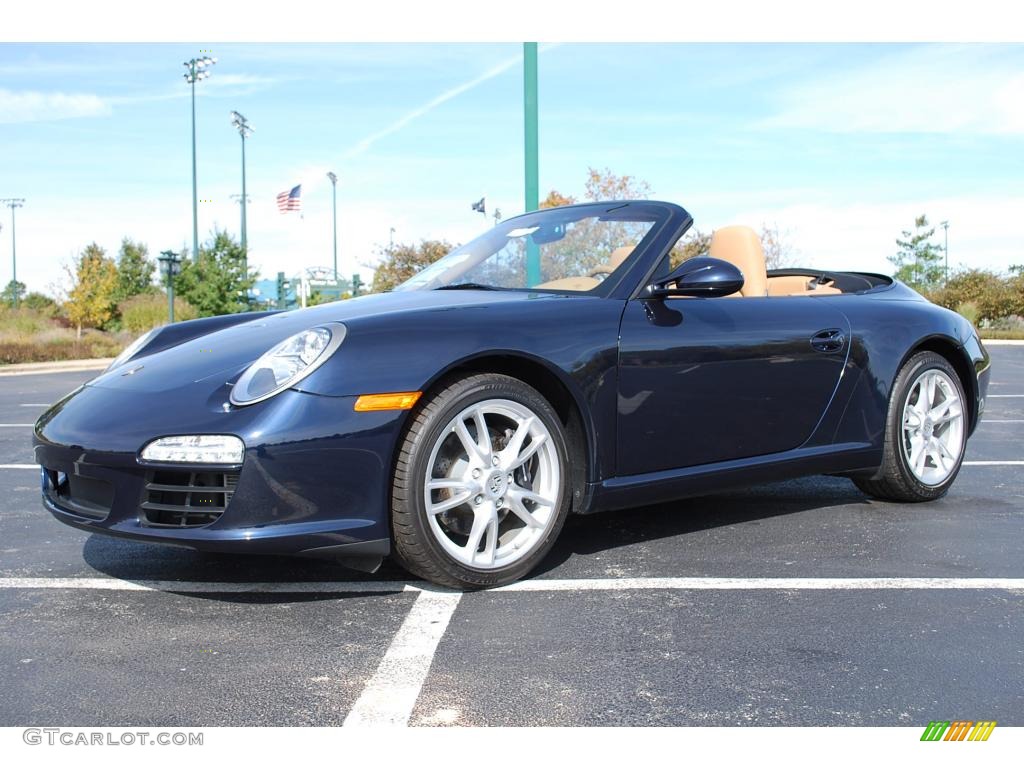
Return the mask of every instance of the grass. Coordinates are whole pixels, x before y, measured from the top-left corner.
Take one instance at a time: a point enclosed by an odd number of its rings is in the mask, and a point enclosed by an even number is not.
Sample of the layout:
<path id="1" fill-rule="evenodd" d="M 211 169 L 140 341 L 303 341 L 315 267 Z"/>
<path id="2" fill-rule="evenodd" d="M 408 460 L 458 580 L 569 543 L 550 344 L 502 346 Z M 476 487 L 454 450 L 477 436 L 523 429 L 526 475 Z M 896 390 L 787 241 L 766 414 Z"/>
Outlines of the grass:
<path id="1" fill-rule="evenodd" d="M 94 329 L 83 329 L 81 340 L 77 338 L 76 330 L 67 326 L 61 319 L 52 317 L 42 312 L 21 308 L 17 310 L 2 308 L 0 312 L 0 365 L 18 363 L 100 358 L 116 356 L 131 340 L 132 333 L 110 333 Z"/>
<path id="2" fill-rule="evenodd" d="M 1011 329 L 1007 330 L 1003 329 L 981 329 L 979 332 L 982 340 L 1024 340 L 1024 330 Z"/>

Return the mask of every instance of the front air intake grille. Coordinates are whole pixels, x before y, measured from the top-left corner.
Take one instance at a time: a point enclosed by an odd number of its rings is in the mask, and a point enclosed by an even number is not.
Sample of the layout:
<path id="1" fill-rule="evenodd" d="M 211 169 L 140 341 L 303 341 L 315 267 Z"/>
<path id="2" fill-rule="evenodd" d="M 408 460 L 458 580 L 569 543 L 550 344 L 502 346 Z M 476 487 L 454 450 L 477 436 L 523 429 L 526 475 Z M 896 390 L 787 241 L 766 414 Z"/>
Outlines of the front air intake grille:
<path id="1" fill-rule="evenodd" d="M 144 523 L 154 527 L 192 527 L 208 525 L 216 521 L 227 507 L 237 486 L 239 472 L 159 470 L 148 473 L 141 506 Z"/>
<path id="2" fill-rule="evenodd" d="M 108 481 L 82 476 L 74 473 L 68 474 L 62 471 L 46 469 L 49 492 L 62 507 L 81 517 L 96 520 L 104 520 L 110 512 L 113 504 L 114 488 Z"/>

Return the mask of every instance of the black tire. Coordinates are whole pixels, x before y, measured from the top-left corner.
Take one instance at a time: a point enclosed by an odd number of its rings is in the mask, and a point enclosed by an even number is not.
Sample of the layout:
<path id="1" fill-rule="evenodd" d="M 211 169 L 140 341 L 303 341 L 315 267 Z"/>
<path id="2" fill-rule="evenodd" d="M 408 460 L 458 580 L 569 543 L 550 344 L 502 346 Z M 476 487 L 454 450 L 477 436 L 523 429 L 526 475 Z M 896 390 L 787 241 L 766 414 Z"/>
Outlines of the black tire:
<path id="1" fill-rule="evenodd" d="M 857 487 L 866 494 L 884 500 L 900 502 L 921 502 L 934 500 L 945 495 L 956 479 L 962 464 L 967 436 L 967 402 L 959 376 L 948 360 L 935 352 L 923 351 L 912 356 L 899 371 L 893 386 L 887 417 L 882 466 L 877 473 L 869 478 L 860 477 L 852 478 Z M 955 467 L 945 481 L 938 485 L 927 485 L 919 480 L 908 465 L 901 446 L 903 412 L 913 384 L 921 374 L 933 368 L 945 373 L 955 385 L 964 409 L 963 443 Z"/>
<path id="2" fill-rule="evenodd" d="M 408 571 L 435 584 L 460 589 L 480 589 L 508 584 L 525 576 L 533 570 L 547 554 L 562 528 L 570 506 L 571 498 L 566 443 L 562 423 L 546 399 L 524 382 L 508 376 L 495 374 L 478 374 L 443 382 L 432 392 L 425 396 L 414 412 L 399 449 L 394 470 L 391 497 L 392 512 L 393 558 Z M 528 408 L 543 421 L 552 438 L 560 466 L 561 485 L 551 520 L 542 540 L 522 559 L 504 568 L 485 570 L 468 567 L 445 552 L 430 528 L 423 496 L 423 489 L 431 453 L 444 428 L 465 408 L 488 399 L 509 399 Z"/>

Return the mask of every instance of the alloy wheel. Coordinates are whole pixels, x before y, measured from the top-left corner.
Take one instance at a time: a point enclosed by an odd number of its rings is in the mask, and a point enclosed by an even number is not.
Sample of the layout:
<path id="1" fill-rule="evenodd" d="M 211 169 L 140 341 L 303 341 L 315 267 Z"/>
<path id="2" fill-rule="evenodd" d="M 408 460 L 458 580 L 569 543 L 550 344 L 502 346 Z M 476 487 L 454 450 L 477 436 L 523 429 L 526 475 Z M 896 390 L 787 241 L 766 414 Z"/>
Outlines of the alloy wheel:
<path id="1" fill-rule="evenodd" d="M 483 570 L 501 569 L 524 559 L 545 537 L 560 502 L 562 470 L 552 436 L 542 419 L 528 407 L 508 399 L 488 399 L 465 408 L 447 424 L 433 446 L 424 483 L 423 494 L 430 530 L 445 552 L 462 565 Z"/>

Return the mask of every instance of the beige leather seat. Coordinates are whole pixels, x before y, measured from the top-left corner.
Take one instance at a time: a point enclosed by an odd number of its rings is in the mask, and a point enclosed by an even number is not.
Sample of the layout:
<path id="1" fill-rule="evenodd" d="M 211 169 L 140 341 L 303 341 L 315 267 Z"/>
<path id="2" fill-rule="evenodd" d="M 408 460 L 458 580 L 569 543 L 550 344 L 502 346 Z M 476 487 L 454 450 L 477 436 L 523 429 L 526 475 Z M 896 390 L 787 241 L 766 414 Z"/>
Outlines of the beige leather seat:
<path id="1" fill-rule="evenodd" d="M 744 284 L 740 291 L 730 296 L 737 297 L 767 296 L 768 286 L 766 264 L 760 239 L 752 228 L 741 225 L 732 225 L 715 230 L 709 248 L 709 256 L 732 263 L 740 270 L 744 278 Z"/>
<path id="2" fill-rule="evenodd" d="M 537 288 L 552 290 L 588 291 L 600 284 L 601 280 L 616 270 L 633 252 L 636 246 L 622 246 L 617 248 L 610 254 L 608 262 L 596 265 L 591 271 L 589 276 L 577 276 L 558 279 L 539 284 Z"/>

